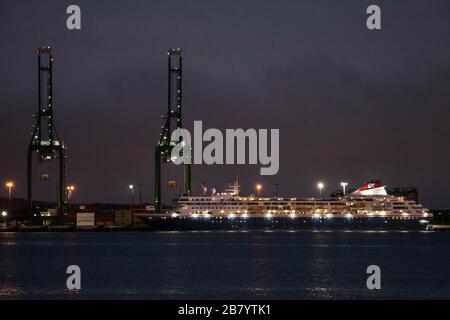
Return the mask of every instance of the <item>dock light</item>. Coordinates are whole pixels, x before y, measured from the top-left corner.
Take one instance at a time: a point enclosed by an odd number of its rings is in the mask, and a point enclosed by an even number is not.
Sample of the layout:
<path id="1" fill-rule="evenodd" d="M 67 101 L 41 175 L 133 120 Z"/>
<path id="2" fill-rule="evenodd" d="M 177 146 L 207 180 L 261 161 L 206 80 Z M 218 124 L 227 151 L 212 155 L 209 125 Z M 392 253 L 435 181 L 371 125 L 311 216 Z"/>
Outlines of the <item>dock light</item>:
<path id="1" fill-rule="evenodd" d="M 14 187 L 14 182 L 10 181 L 7 181 L 5 184 L 5 185 L 8 190 L 8 197 L 9 205 L 9 209 L 11 209 L 12 199 L 12 190 Z"/>
<path id="2" fill-rule="evenodd" d="M 270 213 L 266 213 L 265 217 L 268 219 L 271 219 L 272 218 L 272 214 Z"/>
<path id="3" fill-rule="evenodd" d="M 290 216 L 291 219 L 295 219 L 296 217 L 295 213 L 291 213 Z"/>
<path id="4" fill-rule="evenodd" d="M 132 184 L 130 184 L 129 187 L 131 199 L 130 200 L 130 212 L 133 208 L 134 202 L 134 185 Z"/>
<path id="5" fill-rule="evenodd" d="M 313 216 L 314 219 L 320 219 L 321 217 L 321 215 L 317 213 L 316 212 Z"/>
<path id="6" fill-rule="evenodd" d="M 192 218 L 198 218 L 198 214 L 197 213 L 193 213 L 192 216 Z"/>
<path id="7" fill-rule="evenodd" d="M 2 214 L 1 212 L 4 222 L 3 220 L 4 224 L 6 224 L 6 220 L 7 212 L 6 211 L 2 211 Z"/>
<path id="8" fill-rule="evenodd" d="M 348 213 L 344 216 L 348 219 L 352 219 L 353 217 L 353 215 L 349 213 Z"/>
<path id="9" fill-rule="evenodd" d="M 229 219 L 231 219 L 235 218 L 235 214 L 234 213 L 230 213 L 228 216 Z"/>
<path id="10" fill-rule="evenodd" d="M 319 190 L 319 194 L 321 198 L 322 195 L 322 191 L 324 187 L 325 186 L 323 182 L 318 182 L 317 187 Z"/>
<path id="11" fill-rule="evenodd" d="M 75 186 L 73 185 L 69 185 L 65 188 L 67 189 L 67 195 L 68 201 L 69 203 L 72 197 L 72 194 L 75 189 Z"/>
<path id="12" fill-rule="evenodd" d="M 259 196 L 260 194 L 261 188 L 262 190 L 262 185 L 260 184 L 256 184 L 257 195 Z"/>
<path id="13" fill-rule="evenodd" d="M 247 217 L 248 219 L 248 215 L 249 214 L 246 213 L 242 214 L 242 218 L 246 219 Z"/>
<path id="14" fill-rule="evenodd" d="M 172 215 L 172 218 L 174 218 L 178 217 L 178 214 L 176 213 L 172 213 L 171 217 Z"/>
<path id="15" fill-rule="evenodd" d="M 342 182 L 340 183 L 343 189 L 343 196 L 345 196 L 346 192 L 346 186 L 349 184 L 346 182 Z"/>

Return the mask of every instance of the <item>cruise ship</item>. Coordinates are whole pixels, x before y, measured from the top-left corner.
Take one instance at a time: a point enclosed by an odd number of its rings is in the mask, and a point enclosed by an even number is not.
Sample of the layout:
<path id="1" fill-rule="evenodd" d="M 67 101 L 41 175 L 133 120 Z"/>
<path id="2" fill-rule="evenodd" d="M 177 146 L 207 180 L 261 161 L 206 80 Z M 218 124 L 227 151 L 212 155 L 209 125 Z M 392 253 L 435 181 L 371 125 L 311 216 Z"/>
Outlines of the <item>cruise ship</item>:
<path id="1" fill-rule="evenodd" d="M 214 189 L 207 196 L 205 187 L 202 196 L 182 196 L 176 200 L 176 209 L 160 214 L 150 214 L 145 217 L 148 224 L 152 229 L 165 230 L 200 230 L 223 229 L 227 230 L 240 229 L 246 230 L 257 229 L 309 229 L 313 228 L 348 229 L 372 229 L 376 230 L 391 229 L 407 230 L 412 229 L 425 229 L 431 217 L 429 210 L 412 200 L 408 200 L 401 196 L 389 195 L 380 180 L 374 180 L 367 183 L 355 191 L 344 196 L 333 198 L 294 198 L 274 197 L 240 196 L 240 186 L 238 181 L 227 185 L 224 192 L 216 193 Z"/>

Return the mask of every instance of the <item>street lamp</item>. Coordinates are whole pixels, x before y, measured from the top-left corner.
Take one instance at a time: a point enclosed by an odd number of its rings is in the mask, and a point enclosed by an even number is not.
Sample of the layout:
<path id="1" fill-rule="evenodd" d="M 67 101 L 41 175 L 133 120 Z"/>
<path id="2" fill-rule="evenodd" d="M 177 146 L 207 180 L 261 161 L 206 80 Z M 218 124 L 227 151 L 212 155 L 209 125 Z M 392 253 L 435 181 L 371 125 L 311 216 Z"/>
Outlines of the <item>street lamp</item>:
<path id="1" fill-rule="evenodd" d="M 11 181 L 7 181 L 5 185 L 8 190 L 9 207 L 9 209 L 11 209 L 12 199 L 12 188 L 14 188 L 14 183 Z"/>
<path id="2" fill-rule="evenodd" d="M 130 211 L 132 209 L 134 201 L 134 187 L 131 183 L 129 186 L 129 187 L 131 195 L 130 207 Z"/>
<path id="3" fill-rule="evenodd" d="M 349 184 L 346 182 L 341 182 L 341 185 L 343 189 L 343 196 L 345 196 L 346 192 L 346 186 Z"/>
<path id="4" fill-rule="evenodd" d="M 75 186 L 74 185 L 70 185 L 66 187 L 67 190 L 68 204 L 70 204 L 70 199 L 71 201 L 73 191 L 75 190 Z"/>
<path id="5" fill-rule="evenodd" d="M 318 182 L 317 187 L 319 190 L 319 194 L 321 198 L 322 195 L 322 191 L 324 187 L 324 183 L 322 182 Z"/>
<path id="6" fill-rule="evenodd" d="M 261 184 L 257 184 L 256 187 L 258 197 L 259 197 L 261 189 L 262 189 L 262 185 Z"/>
<path id="7" fill-rule="evenodd" d="M 6 211 L 2 211 L 2 215 L 4 222 L 3 221 L 4 225 L 6 225 L 6 220 L 7 212 Z"/>

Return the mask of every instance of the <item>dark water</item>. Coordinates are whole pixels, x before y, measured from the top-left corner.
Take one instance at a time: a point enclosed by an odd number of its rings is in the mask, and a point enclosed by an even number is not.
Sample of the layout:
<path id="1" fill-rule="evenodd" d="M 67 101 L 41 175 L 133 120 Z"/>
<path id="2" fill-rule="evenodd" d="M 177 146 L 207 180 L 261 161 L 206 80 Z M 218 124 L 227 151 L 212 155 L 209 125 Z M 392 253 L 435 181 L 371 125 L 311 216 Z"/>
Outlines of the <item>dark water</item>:
<path id="1" fill-rule="evenodd" d="M 0 233 L 0 299 L 52 299 L 59 298 L 154 299 L 158 298 L 199 299 L 242 299 L 247 298 L 302 299 L 407 298 L 450 298 L 450 233 L 404 232 L 309 231 L 287 232 L 170 232 L 161 233 L 139 232 L 101 233 Z M 66 267 L 73 264 L 80 265 L 82 272 L 82 290 L 76 293 L 66 290 Z M 374 264 L 380 266 L 382 289 L 374 292 L 366 288 L 366 267 Z"/>

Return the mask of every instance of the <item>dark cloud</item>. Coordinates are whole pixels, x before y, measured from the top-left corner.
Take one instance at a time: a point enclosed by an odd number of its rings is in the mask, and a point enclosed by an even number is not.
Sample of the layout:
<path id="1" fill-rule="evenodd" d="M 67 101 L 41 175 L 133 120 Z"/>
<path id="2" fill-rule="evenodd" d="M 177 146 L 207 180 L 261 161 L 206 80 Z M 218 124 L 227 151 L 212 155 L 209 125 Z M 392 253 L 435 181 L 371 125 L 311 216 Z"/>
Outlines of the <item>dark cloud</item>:
<path id="1" fill-rule="evenodd" d="M 185 47 L 184 82 L 185 125 L 190 128 L 194 120 L 203 120 L 205 128 L 280 128 L 280 173 L 273 177 L 260 177 L 258 166 L 193 166 L 194 191 L 203 181 L 219 189 L 237 174 L 241 177 L 245 193 L 253 192 L 256 181 L 264 183 L 266 193 L 271 193 L 273 183 L 279 183 L 279 192 L 288 195 L 314 195 L 316 180 L 324 180 L 330 192 L 343 178 L 355 186 L 370 178 L 382 178 L 390 186 L 418 186 L 425 206 L 449 207 L 450 173 L 449 129 L 450 111 L 450 45 L 446 39 L 450 29 L 449 6 L 447 1 L 414 1 L 379 2 L 383 10 L 383 31 L 373 34 L 364 29 L 365 4 L 359 1 L 344 1 L 339 5 L 332 1 L 250 1 L 246 2 L 206 1 L 183 2 L 171 1 L 137 1 L 130 4 L 120 1 L 96 2 L 79 1 L 83 16 L 83 31 L 70 32 L 65 29 L 65 7 L 72 3 L 42 1 L 38 2 L 2 4 L 0 34 L 6 47 L 0 53 L 0 124 L 2 159 L 0 169 L 0 179 L 17 179 L 17 194 L 25 197 L 26 151 L 32 123 L 31 115 L 36 108 L 36 64 L 34 51 L 37 46 L 51 44 L 55 49 L 55 95 L 57 128 L 69 147 L 68 180 L 78 185 L 76 200 L 127 202 L 127 184 L 143 182 L 144 200 L 153 200 L 153 151 L 162 123 L 160 116 L 166 109 L 166 49 L 172 46 Z M 54 186 L 41 186 L 37 194 L 41 198 L 51 199 L 55 197 Z M 165 178 L 181 178 L 181 170 L 164 168 Z"/>

